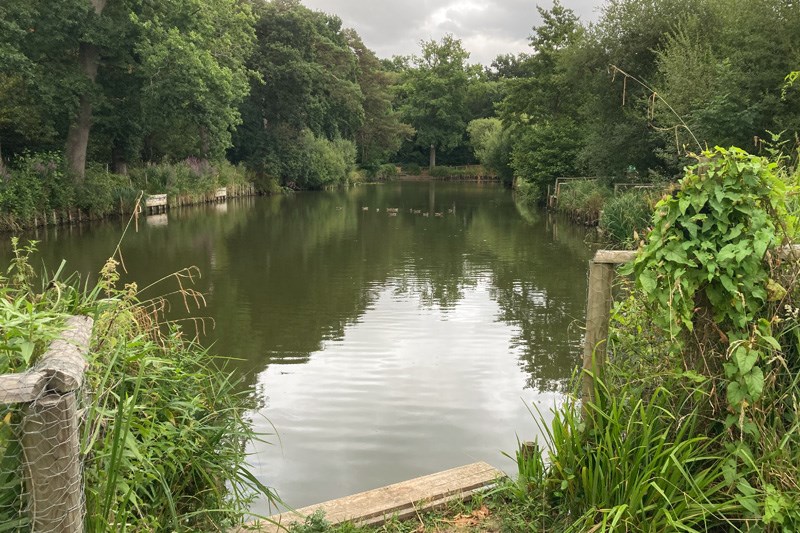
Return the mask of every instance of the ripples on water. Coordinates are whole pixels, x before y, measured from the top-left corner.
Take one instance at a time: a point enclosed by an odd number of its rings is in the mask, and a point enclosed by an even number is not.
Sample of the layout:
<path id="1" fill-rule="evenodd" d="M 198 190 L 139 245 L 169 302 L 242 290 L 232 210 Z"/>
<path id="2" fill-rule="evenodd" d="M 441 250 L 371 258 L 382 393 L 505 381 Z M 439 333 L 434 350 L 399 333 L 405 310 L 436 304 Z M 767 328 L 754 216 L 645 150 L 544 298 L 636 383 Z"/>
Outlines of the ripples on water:
<path id="1" fill-rule="evenodd" d="M 547 415 L 560 398 L 579 360 L 588 250 L 585 232 L 515 207 L 510 192 L 495 186 L 439 183 L 395 183 L 334 192 L 228 202 L 227 207 L 182 209 L 125 237 L 124 254 L 131 277 L 144 284 L 187 265 L 197 265 L 204 274 L 197 288 L 207 293 L 208 307 L 205 311 L 217 324 L 205 342 L 215 342 L 213 352 L 239 359 L 231 363 L 259 404 L 252 415 L 255 426 L 265 433 L 279 433 L 251 447 L 251 464 L 256 474 L 291 506 L 302 506 L 482 459 L 512 473 L 515 465 L 500 452 L 512 453 L 517 441 L 537 438 L 529 410 L 533 405 Z M 121 223 L 114 222 L 82 229 L 62 229 L 41 234 L 42 260 L 51 268 L 65 256 L 72 269 L 95 273 L 119 239 Z M 252 507 L 255 513 L 271 512 L 262 500 Z M 441 217 L 409 213 L 409 209 L 442 213 Z M 398 216 L 387 216 L 386 207 L 398 207 Z"/>

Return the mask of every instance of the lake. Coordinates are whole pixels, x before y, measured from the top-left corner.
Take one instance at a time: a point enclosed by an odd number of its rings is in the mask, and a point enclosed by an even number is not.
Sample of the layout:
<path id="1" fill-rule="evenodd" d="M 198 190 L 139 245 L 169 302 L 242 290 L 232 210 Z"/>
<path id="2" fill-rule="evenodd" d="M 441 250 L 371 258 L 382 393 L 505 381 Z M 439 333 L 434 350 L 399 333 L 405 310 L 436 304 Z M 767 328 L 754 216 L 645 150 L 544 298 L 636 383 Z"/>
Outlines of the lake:
<path id="1" fill-rule="evenodd" d="M 204 341 L 243 379 L 242 386 L 253 393 L 253 425 L 266 434 L 266 442 L 251 445 L 251 464 L 256 475 L 291 506 L 298 507 L 481 460 L 513 474 L 515 466 L 502 452 L 513 454 L 518 440 L 536 439 L 538 433 L 531 411 L 545 414 L 560 401 L 580 360 L 588 258 L 592 255 L 587 231 L 541 212 L 517 207 L 510 192 L 494 184 L 402 181 L 336 191 L 231 200 L 227 203 L 179 209 L 131 225 L 121 245 L 128 275 L 142 287 L 186 266 L 199 267 L 195 288 L 205 294 L 205 305 L 194 314 L 206 317 Z M 37 262 L 53 270 L 64 257 L 69 272 L 96 273 L 119 241 L 126 221 L 117 220 L 82 226 L 39 229 Z M 174 279 L 158 283 L 141 296 L 155 296 L 175 289 Z M 179 301 L 172 299 L 172 318 L 185 319 Z M 261 500 L 252 506 L 255 513 L 272 512 Z M 8 239 L 3 240 L 0 256 L 10 256 Z M 195 322 L 185 321 L 183 326 L 193 335 Z"/>

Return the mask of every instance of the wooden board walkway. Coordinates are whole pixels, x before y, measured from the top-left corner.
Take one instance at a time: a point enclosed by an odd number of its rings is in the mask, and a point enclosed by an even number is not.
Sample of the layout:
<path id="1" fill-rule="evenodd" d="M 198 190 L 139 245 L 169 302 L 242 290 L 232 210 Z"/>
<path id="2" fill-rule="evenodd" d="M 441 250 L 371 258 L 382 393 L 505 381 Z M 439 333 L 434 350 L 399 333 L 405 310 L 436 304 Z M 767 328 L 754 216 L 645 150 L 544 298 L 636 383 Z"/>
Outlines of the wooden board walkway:
<path id="1" fill-rule="evenodd" d="M 496 483 L 500 478 L 505 477 L 504 473 L 483 461 L 471 464 L 334 500 L 271 516 L 269 520 L 242 527 L 237 532 L 254 531 L 265 533 L 276 533 L 285 531 L 288 526 L 295 522 L 302 523 L 306 517 L 318 511 L 322 511 L 326 520 L 332 524 L 350 521 L 359 525 L 378 525 L 393 517 L 400 519 L 410 518 L 419 513 L 439 508 L 451 502 L 467 499 L 476 493 Z"/>

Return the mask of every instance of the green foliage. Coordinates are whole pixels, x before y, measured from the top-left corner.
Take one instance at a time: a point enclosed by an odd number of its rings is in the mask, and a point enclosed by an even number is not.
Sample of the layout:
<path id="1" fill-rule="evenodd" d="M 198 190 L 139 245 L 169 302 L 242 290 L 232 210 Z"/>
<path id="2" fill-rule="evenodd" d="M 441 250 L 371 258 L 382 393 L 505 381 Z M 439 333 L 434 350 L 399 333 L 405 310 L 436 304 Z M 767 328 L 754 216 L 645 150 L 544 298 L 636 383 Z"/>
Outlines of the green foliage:
<path id="1" fill-rule="evenodd" d="M 497 143 L 496 138 L 501 134 L 502 126 L 502 122 L 496 118 L 482 118 L 471 121 L 467 126 L 467 133 L 476 158 L 485 165 L 489 159 L 489 152 L 493 149 L 493 145 Z"/>
<path id="2" fill-rule="evenodd" d="M 603 205 L 598 226 L 605 232 L 607 237 L 611 242 L 626 248 L 635 248 L 638 244 L 640 239 L 645 236 L 651 224 L 656 202 L 660 195 L 651 189 L 633 189 L 607 199 Z"/>
<path id="3" fill-rule="evenodd" d="M 690 167 L 677 192 L 661 201 L 656 207 L 653 230 L 645 247 L 632 266 L 639 285 L 655 306 L 654 319 L 675 339 L 683 332 L 693 330 L 697 297 L 702 294 L 713 310 L 713 318 L 725 329 L 745 330 L 770 298 L 767 286 L 770 276 L 763 263 L 766 252 L 782 242 L 775 219 L 786 214 L 785 201 L 787 186 L 775 173 L 776 165 L 762 158 L 751 156 L 741 150 L 716 148 L 713 152 L 704 152 L 696 166 Z M 795 221 L 783 219 L 793 232 Z"/>
<path id="4" fill-rule="evenodd" d="M 437 178 L 447 178 L 453 175 L 454 169 L 448 166 L 441 165 L 430 169 L 429 173 L 430 177 Z"/>
<path id="5" fill-rule="evenodd" d="M 295 0 L 282 0 L 257 5 L 257 47 L 249 62 L 249 67 L 260 75 L 251 82 L 251 95 L 242 107 L 244 123 L 236 135 L 236 147 L 230 152 L 234 160 L 243 161 L 258 174 L 276 177 L 290 188 L 317 189 L 347 182 L 351 176 L 357 158 L 365 168 L 376 168 L 396 151 L 403 139 L 413 131 L 400 121 L 392 106 L 390 88 L 394 81 L 353 30 L 344 30 L 339 17 L 308 9 Z"/>
<path id="6" fill-rule="evenodd" d="M 411 137 L 415 130 L 407 124 L 401 122 L 399 113 L 395 110 L 392 101 L 392 90 L 394 79 L 383 67 L 373 52 L 367 48 L 354 30 L 346 30 L 345 34 L 349 45 L 356 55 L 358 63 L 357 79 L 363 96 L 364 121 L 355 136 L 358 146 L 359 161 L 362 165 L 375 164 L 380 161 L 386 161 L 396 154 L 404 139 Z"/>
<path id="7" fill-rule="evenodd" d="M 606 375 L 616 383 L 641 383 L 643 397 L 662 386 L 675 393 L 669 412 L 700 412 L 705 422 L 693 430 L 693 434 L 718 439 L 714 447 L 724 460 L 723 472 L 732 505 L 723 513 L 732 524 L 745 523 L 748 530 L 791 531 L 797 527 L 800 493 L 794 480 L 800 467 L 800 442 L 795 434 L 799 423 L 796 404 L 800 389 L 798 347 L 797 262 L 782 259 L 776 248 L 797 234 L 796 211 L 786 202 L 795 195 L 797 171 L 735 149 L 703 152 L 696 165 L 688 168 L 679 188 L 657 205 L 651 233 L 628 272 L 636 274 L 634 293 L 615 308 L 610 344 L 615 365 Z"/>
<path id="8" fill-rule="evenodd" d="M 387 162 L 386 164 L 365 166 L 364 169 L 367 178 L 371 180 L 388 180 L 396 177 L 398 173 L 396 165 Z"/>
<path id="9" fill-rule="evenodd" d="M 331 530 L 331 525 L 325 518 L 323 511 L 317 511 L 304 519 L 303 523 L 295 523 L 289 526 L 288 532 L 292 533 L 324 533 Z"/>
<path id="10" fill-rule="evenodd" d="M 44 279 L 40 290 L 34 289 L 35 276 L 29 262 L 34 243 L 22 248 L 13 240 L 15 257 L 0 280 L 0 315 L 3 319 L 0 341 L 0 373 L 19 372 L 28 368 L 60 332 L 68 315 L 83 314 L 96 318 L 85 385 L 93 394 L 83 394 L 81 435 L 88 531 L 135 530 L 162 531 L 203 531 L 223 529 L 241 520 L 254 493 L 272 494 L 246 470 L 244 445 L 254 436 L 244 415 L 249 405 L 230 377 L 213 366 L 209 352 L 186 338 L 175 324 L 159 324 L 153 310 L 158 300 L 139 301 L 135 283 L 117 290 L 116 260 L 108 260 L 94 289 L 81 288 L 78 278 L 60 279 L 63 268 Z M 24 506 L 18 430 L 21 418 L 18 407 L 0 406 L 0 523 L 25 529 L 27 519 L 17 514 Z M 177 275 L 195 275 L 188 271 Z"/>
<path id="11" fill-rule="evenodd" d="M 486 140 L 484 155 L 485 159 L 480 162 L 488 169 L 496 174 L 506 186 L 511 186 L 514 182 L 514 171 L 511 164 L 513 148 L 514 136 L 511 129 L 504 127 L 501 131 L 494 135 L 489 136 Z M 519 190 L 522 182 L 529 183 L 524 180 L 517 181 L 517 189 Z M 531 195 L 530 199 L 535 200 L 537 196 Z"/>
<path id="12" fill-rule="evenodd" d="M 120 201 L 124 194 L 124 190 L 130 190 L 130 181 L 124 176 L 108 173 L 104 168 L 96 165 L 92 165 L 87 168 L 84 181 L 76 186 L 76 206 L 92 218 L 100 218 L 112 213 L 118 213 L 120 209 Z"/>
<path id="13" fill-rule="evenodd" d="M 245 416 L 245 399 L 230 376 L 214 369 L 207 351 L 193 342 L 186 342 L 179 328 L 173 324 L 159 325 L 147 310 L 153 303 L 138 301 L 135 284 L 121 290 L 115 289 L 116 263 L 110 259 L 104 268 L 99 286 L 111 296 L 97 303 L 95 330 L 104 334 L 93 342 L 93 356 L 88 376 L 94 395 L 88 408 L 83 433 L 83 444 L 89 457 L 85 475 L 88 528 L 96 532 L 124 527 L 161 531 L 184 528 L 198 532 L 218 528 L 242 517 L 254 492 L 270 493 L 245 469 L 244 443 L 254 437 Z M 161 326 L 169 332 L 162 335 Z"/>
<path id="14" fill-rule="evenodd" d="M 528 521 L 541 522 L 543 529 L 557 531 L 706 531 L 731 524 L 725 514 L 735 507 L 725 475 L 725 456 L 715 452 L 716 440 L 701 434 L 702 416 L 697 409 L 679 414 L 672 411 L 676 399 L 668 389 L 658 388 L 643 399 L 641 390 L 629 384 L 611 389 L 598 380 L 594 389 L 594 402 L 585 406 L 585 416 L 580 416 L 580 407 L 569 401 L 556 410 L 550 426 L 538 425 L 546 440 L 545 460 L 535 454 L 518 454 L 519 479 L 507 494 L 514 500 L 528 501 Z"/>
<path id="15" fill-rule="evenodd" d="M 517 127 L 514 131 L 515 138 L 511 155 L 510 165 L 516 178 L 533 183 L 539 193 L 537 200 L 543 200 L 548 185 L 552 185 L 558 177 L 571 177 L 579 175 L 575 163 L 579 146 L 577 141 L 579 132 L 577 125 L 570 120 L 565 119 Z"/>
<path id="16" fill-rule="evenodd" d="M 413 126 L 416 132 L 413 144 L 424 152 L 431 146 L 444 150 L 452 149 L 462 144 L 466 131 L 467 114 L 465 106 L 470 76 L 466 62 L 469 55 L 463 48 L 461 41 L 447 34 L 440 42 L 432 40 L 422 42 L 421 55 L 412 57 L 414 68 L 408 69 L 403 73 L 403 82 L 399 90 L 401 94 L 401 113 L 405 120 Z"/>
<path id="17" fill-rule="evenodd" d="M 74 205 L 76 193 L 74 186 L 65 174 L 61 156 L 56 153 L 31 154 L 27 153 L 17 159 L 12 169 L 0 178 L 0 211 L 11 218 L 1 223 L 7 226 L 24 225 L 32 222 L 35 215 L 41 216 L 55 209 L 60 210 Z"/>
<path id="18" fill-rule="evenodd" d="M 65 211 L 78 209 L 91 218 L 100 218 L 120 213 L 132 213 L 141 190 L 151 194 L 164 193 L 194 197 L 198 201 L 204 201 L 206 195 L 219 187 L 233 185 L 243 186 L 251 182 L 244 166 L 235 166 L 225 161 L 212 163 L 208 161 L 192 158 L 176 163 L 163 163 L 131 168 L 129 176 L 111 173 L 103 165 L 89 164 L 84 181 L 77 185 L 66 175 L 61 155 L 54 153 L 37 154 L 25 154 L 17 158 L 13 167 L 0 177 L 0 228 L 16 230 L 33 225 L 34 221 L 42 224 L 51 222 L 55 212 L 60 219 Z"/>
<path id="19" fill-rule="evenodd" d="M 595 224 L 600 218 L 600 214 L 607 200 L 613 192 L 600 180 L 578 180 L 562 183 L 558 203 L 558 209 L 575 219 L 588 224 Z"/>
<path id="20" fill-rule="evenodd" d="M 419 176 L 422 171 L 421 165 L 414 163 L 408 163 L 401 166 L 404 173 L 414 176 Z"/>

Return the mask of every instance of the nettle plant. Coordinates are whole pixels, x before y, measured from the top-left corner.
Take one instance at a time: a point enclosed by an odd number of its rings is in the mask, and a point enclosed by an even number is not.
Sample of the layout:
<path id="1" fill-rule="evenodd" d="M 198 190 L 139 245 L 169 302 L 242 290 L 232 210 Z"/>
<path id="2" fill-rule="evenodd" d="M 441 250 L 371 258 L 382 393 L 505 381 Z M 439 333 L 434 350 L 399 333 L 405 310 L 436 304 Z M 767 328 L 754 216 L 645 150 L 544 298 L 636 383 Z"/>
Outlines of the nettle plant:
<path id="1" fill-rule="evenodd" d="M 776 251 L 795 230 L 796 218 L 787 211 L 786 197 L 794 191 L 781 177 L 776 163 L 749 154 L 738 148 L 725 149 L 717 147 L 698 156 L 698 163 L 688 168 L 677 190 L 657 203 L 652 233 L 627 272 L 635 274 L 637 287 L 643 292 L 652 321 L 669 339 L 673 352 L 680 355 L 686 370 L 705 378 L 724 378 L 725 385 L 711 391 L 725 389 L 725 399 L 718 402 L 727 406 L 726 427 L 736 426 L 742 434 L 758 435 L 758 427 L 748 414 L 764 396 L 769 364 L 781 358 L 781 346 L 772 331 L 787 292 L 773 277 L 773 267 L 778 261 Z"/>

